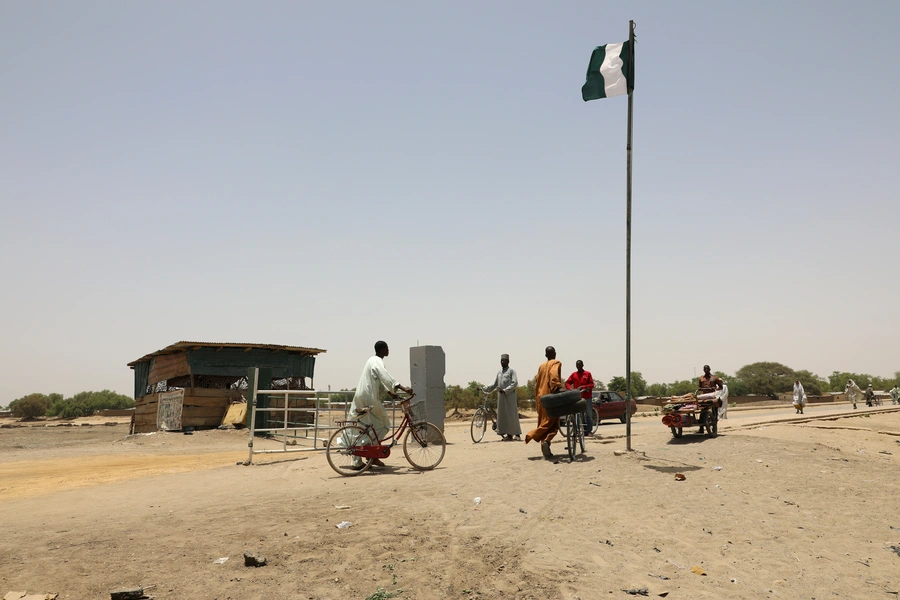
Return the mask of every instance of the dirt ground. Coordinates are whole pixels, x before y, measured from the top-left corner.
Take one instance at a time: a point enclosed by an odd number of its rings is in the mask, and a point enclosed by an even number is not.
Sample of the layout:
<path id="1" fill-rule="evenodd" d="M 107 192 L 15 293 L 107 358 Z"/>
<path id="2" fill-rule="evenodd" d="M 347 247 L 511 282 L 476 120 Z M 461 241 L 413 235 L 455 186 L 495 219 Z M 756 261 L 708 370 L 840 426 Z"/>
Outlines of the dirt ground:
<path id="1" fill-rule="evenodd" d="M 0 597 L 12 590 L 58 593 L 60 599 L 108 599 L 111 589 L 141 585 L 154 598 L 238 600 L 271 599 L 552 599 L 635 598 L 624 590 L 647 590 L 648 596 L 671 599 L 726 598 L 897 598 L 900 590 L 900 517 L 893 516 L 900 448 L 900 413 L 743 429 L 722 421 L 717 439 L 688 434 L 676 441 L 664 427 L 634 436 L 634 452 L 626 453 L 619 425 L 603 429 L 604 437 L 587 440 L 587 453 L 574 462 L 542 460 L 538 445 L 502 441 L 492 435 L 476 446 L 469 438 L 467 421 L 447 421 L 447 456 L 434 472 L 414 472 L 396 447 L 385 467 L 352 478 L 338 477 L 320 452 L 256 455 L 252 466 L 239 465 L 248 455 L 246 432 L 222 430 L 128 436 L 127 419 L 93 418 L 64 427 L 52 422 L 0 429 Z M 264 568 L 244 567 L 243 552 L 256 552 L 268 559 Z M 563 454 L 563 443 L 553 443 L 554 453 Z"/>

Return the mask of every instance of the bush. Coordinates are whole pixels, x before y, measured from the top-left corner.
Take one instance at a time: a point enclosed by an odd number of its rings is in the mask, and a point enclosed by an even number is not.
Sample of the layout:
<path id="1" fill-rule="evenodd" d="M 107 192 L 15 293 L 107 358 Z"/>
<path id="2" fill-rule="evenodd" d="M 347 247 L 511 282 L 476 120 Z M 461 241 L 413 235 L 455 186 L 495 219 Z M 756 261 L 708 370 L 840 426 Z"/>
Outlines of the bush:
<path id="1" fill-rule="evenodd" d="M 70 398 L 62 399 L 52 403 L 47 410 L 47 416 L 56 416 L 68 419 L 73 418 L 93 415 L 96 411 L 107 409 L 120 409 L 133 408 L 135 403 L 130 397 L 107 390 L 99 392 L 88 391 L 79 393 Z"/>
<path id="2" fill-rule="evenodd" d="M 38 417 L 45 416 L 51 399 L 43 394 L 35 393 L 14 401 L 10 404 L 10 408 L 14 417 L 24 419 L 32 419 Z"/>

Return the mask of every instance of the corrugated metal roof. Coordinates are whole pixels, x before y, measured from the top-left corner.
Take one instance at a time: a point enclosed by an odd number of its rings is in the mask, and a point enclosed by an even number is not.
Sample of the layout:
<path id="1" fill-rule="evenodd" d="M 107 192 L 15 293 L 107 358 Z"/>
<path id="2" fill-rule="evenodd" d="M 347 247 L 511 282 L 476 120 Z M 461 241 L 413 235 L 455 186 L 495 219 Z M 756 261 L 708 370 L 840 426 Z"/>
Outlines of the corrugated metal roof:
<path id="1" fill-rule="evenodd" d="M 161 355 L 170 354 L 196 348 L 241 348 L 247 350 L 259 349 L 278 350 L 282 350 L 292 352 L 298 352 L 305 355 L 315 355 L 327 351 L 323 349 L 281 345 L 225 342 L 209 342 L 181 341 L 154 352 L 146 355 L 127 364 L 127 366 L 132 367 L 138 363 L 148 361 L 153 357 Z"/>

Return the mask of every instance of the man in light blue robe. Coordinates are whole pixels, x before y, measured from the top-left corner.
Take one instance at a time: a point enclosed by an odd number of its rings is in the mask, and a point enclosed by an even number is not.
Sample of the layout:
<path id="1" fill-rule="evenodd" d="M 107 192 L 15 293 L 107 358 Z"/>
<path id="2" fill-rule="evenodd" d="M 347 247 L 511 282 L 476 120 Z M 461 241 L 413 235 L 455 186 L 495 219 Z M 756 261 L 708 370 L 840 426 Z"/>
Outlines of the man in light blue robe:
<path id="1" fill-rule="evenodd" d="M 486 394 L 498 389 L 497 432 L 505 441 L 520 439 L 521 429 L 518 413 L 518 406 L 516 392 L 518 385 L 516 372 L 509 365 L 509 354 L 501 354 L 501 370 L 497 373 L 494 383 L 484 388 Z"/>

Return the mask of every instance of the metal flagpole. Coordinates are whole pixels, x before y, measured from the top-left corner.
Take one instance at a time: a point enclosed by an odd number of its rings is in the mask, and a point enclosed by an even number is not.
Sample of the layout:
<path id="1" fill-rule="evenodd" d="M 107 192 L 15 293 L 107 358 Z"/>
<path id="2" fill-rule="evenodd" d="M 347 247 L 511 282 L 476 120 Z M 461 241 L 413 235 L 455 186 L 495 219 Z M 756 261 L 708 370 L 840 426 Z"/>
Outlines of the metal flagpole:
<path id="1" fill-rule="evenodd" d="M 630 408 L 631 400 L 631 308 L 631 233 L 632 211 L 632 130 L 633 108 L 633 89 L 628 89 L 627 143 L 627 173 L 626 196 L 626 314 L 626 445 L 626 451 L 632 451 L 631 434 L 631 412 Z M 634 20 L 629 20 L 629 50 L 631 57 L 632 88 L 634 83 Z"/>

